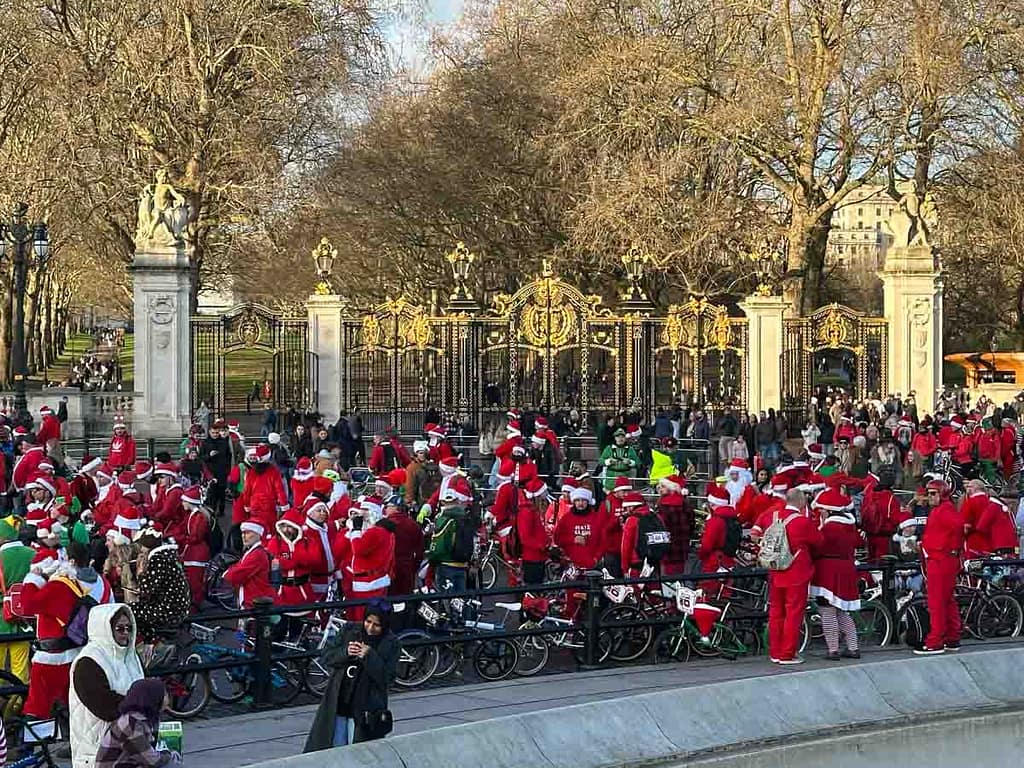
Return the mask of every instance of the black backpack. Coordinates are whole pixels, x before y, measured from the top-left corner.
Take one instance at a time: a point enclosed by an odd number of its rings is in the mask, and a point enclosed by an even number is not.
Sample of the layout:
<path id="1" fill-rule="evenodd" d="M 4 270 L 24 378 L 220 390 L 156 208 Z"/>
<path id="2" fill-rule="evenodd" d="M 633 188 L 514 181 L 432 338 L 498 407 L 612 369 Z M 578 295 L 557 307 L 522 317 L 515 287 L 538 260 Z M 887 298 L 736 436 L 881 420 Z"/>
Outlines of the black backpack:
<path id="1" fill-rule="evenodd" d="M 652 564 L 657 564 L 667 555 L 670 546 L 671 534 L 665 527 L 660 517 L 654 513 L 638 516 L 638 538 L 636 548 L 640 559 Z"/>
<path id="2" fill-rule="evenodd" d="M 477 531 L 469 514 L 468 513 L 456 518 L 454 537 L 452 544 L 452 559 L 457 562 L 469 562 L 473 556 Z"/>
<path id="3" fill-rule="evenodd" d="M 742 525 L 736 517 L 725 517 L 725 523 L 726 529 L 722 552 L 726 557 L 735 557 L 741 543 L 743 530 Z"/>
<path id="4" fill-rule="evenodd" d="M 439 488 L 441 483 L 441 476 L 438 464 L 432 461 L 428 461 L 421 466 L 422 475 L 417 490 L 419 503 L 426 503 Z"/>

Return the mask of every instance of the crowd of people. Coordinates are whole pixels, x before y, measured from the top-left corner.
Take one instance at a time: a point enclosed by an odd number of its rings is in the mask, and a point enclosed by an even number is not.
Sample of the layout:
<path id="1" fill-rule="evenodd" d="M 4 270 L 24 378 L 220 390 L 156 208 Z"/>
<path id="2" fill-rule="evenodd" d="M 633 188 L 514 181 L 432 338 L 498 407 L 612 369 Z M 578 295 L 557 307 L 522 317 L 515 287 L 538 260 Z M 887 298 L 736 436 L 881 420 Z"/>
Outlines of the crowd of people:
<path id="1" fill-rule="evenodd" d="M 780 664 L 796 664 L 800 625 L 809 597 L 817 602 L 830 660 L 859 655 L 851 614 L 861 598 L 855 559 L 877 560 L 888 555 L 921 557 L 927 581 L 931 631 L 919 653 L 939 653 L 959 648 L 959 618 L 952 592 L 963 558 L 1017 552 L 1020 519 L 1003 498 L 1019 472 L 1021 441 L 1017 407 L 981 402 L 972 410 L 919 416 L 907 398 L 856 404 L 841 394 L 820 404 L 799 437 L 786 435 L 774 414 L 756 422 L 747 444 L 745 419 L 725 412 L 712 421 L 703 411 L 660 415 L 647 425 L 635 412 L 611 416 L 601 425 L 596 462 L 572 456 L 544 414 L 509 410 L 502 431 L 478 466 L 455 446 L 445 425 L 431 420 L 409 443 L 392 429 L 374 435 L 368 457 L 348 413 L 333 427 L 301 422 L 288 437 L 272 432 L 248 442 L 236 423 L 218 419 L 192 428 L 177 452 L 141 460 L 127 424 L 117 420 L 105 456 L 85 456 L 77 468 L 62 459 L 59 420 L 49 407 L 41 410 L 37 431 L 0 426 L 0 475 L 9 509 L 0 524 L 0 573 L 5 598 L 0 633 L 35 627 L 34 654 L 24 640 L 2 643 L 3 662 L 30 685 L 25 714 L 43 719 L 70 706 L 73 738 L 76 702 L 89 708 L 89 664 L 82 649 L 98 614 L 114 634 L 130 624 L 131 641 L 152 641 L 203 607 L 210 559 L 226 547 L 238 557 L 223 574 L 244 610 L 263 597 L 301 618 L 330 596 L 373 601 L 409 594 L 421 586 L 457 591 L 475 586 L 481 539 L 496 538 L 512 584 L 542 584 L 549 563 L 629 577 L 714 573 L 734 568 L 743 540 L 749 540 L 769 573 L 769 656 Z M 355 623 L 343 652 L 376 648 L 381 614 L 359 606 L 346 612 Z M 142 720 L 119 711 L 104 704 L 104 728 L 130 738 Z M 355 738 L 352 721 L 333 726 L 334 711 L 319 729 L 316 744 Z M 724 459 L 722 475 L 698 481 L 697 469 Z M 118 606 L 88 613 L 89 633 L 81 632 L 82 606 Z M 758 438 L 761 424 L 771 425 L 771 444 Z M 127 694 L 133 680 L 118 680 L 120 696 Z M 900 486 L 916 489 L 912 497 L 899 495 Z M 291 632 L 295 623 L 285 620 L 278 631 Z M 838 423 L 831 435 L 820 427 Z"/>

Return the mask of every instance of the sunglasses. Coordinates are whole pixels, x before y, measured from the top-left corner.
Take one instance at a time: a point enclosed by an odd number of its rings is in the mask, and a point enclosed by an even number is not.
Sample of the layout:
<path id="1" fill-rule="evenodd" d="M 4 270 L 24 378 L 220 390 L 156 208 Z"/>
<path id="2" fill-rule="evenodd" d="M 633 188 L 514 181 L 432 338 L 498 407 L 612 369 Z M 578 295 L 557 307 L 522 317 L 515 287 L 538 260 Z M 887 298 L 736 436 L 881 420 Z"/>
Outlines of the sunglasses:
<path id="1" fill-rule="evenodd" d="M 117 625 L 113 628 L 115 632 L 124 633 L 129 633 L 133 630 L 131 625 Z"/>

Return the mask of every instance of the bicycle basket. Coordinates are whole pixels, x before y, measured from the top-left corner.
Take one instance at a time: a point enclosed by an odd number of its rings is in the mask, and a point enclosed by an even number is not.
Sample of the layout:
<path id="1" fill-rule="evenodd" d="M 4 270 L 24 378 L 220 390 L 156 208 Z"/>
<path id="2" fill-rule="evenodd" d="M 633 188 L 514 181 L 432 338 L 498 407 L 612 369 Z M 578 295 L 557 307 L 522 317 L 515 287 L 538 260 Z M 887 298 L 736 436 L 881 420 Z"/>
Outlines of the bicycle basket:
<path id="1" fill-rule="evenodd" d="M 215 643 L 219 630 L 216 628 L 212 628 L 194 623 L 190 625 L 190 634 L 195 640 L 201 643 Z"/>
<path id="2" fill-rule="evenodd" d="M 685 587 L 680 587 L 676 594 L 676 604 L 681 613 L 685 615 L 692 615 L 696 606 L 703 598 L 703 590 L 695 590 Z"/>
<path id="3" fill-rule="evenodd" d="M 417 610 L 418 615 L 423 618 L 426 623 L 432 627 L 436 627 L 441 619 L 441 613 L 432 606 L 425 602 L 422 602 Z"/>
<path id="4" fill-rule="evenodd" d="M 628 585 L 608 585 L 603 588 L 604 595 L 613 603 L 620 604 L 624 602 L 633 592 L 632 586 Z"/>

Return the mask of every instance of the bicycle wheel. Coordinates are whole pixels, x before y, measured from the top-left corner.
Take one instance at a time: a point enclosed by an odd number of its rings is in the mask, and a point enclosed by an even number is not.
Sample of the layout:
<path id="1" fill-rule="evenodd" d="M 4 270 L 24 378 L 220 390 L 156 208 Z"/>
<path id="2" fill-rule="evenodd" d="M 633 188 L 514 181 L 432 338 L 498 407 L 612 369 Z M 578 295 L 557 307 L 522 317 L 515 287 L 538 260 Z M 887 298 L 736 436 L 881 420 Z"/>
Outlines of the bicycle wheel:
<path id="1" fill-rule="evenodd" d="M 809 618 L 806 612 L 805 612 L 802 620 L 800 642 L 796 653 L 803 654 L 809 644 L 812 635 L 812 630 Z"/>
<path id="2" fill-rule="evenodd" d="M 207 568 L 205 576 L 205 582 L 206 596 L 209 601 L 221 609 L 230 610 L 237 608 L 237 601 L 234 587 L 223 578 L 224 572 L 238 560 L 238 556 L 227 552 L 223 552 L 212 559 Z"/>
<path id="3" fill-rule="evenodd" d="M 689 660 L 691 651 L 691 645 L 682 629 L 678 627 L 672 627 L 664 630 L 658 634 L 652 645 L 652 660 L 654 664 L 676 662 L 684 662 Z"/>
<path id="4" fill-rule="evenodd" d="M 484 590 L 488 590 L 493 589 L 497 581 L 497 564 L 494 558 L 488 558 L 480 565 L 480 577 L 481 585 Z"/>
<path id="5" fill-rule="evenodd" d="M 312 695 L 319 698 L 323 696 L 327 689 L 329 683 L 330 671 L 322 663 L 319 658 L 312 658 L 303 668 L 303 684 L 307 691 Z"/>
<path id="6" fill-rule="evenodd" d="M 206 672 L 196 671 L 190 671 L 171 674 L 163 678 L 167 692 L 167 703 L 165 709 L 173 716 L 182 719 L 194 717 L 203 711 L 208 704 L 211 696 L 210 685 Z M 183 664 L 201 664 L 202 660 L 198 653 L 192 653 L 184 659 Z"/>
<path id="7" fill-rule="evenodd" d="M 413 687 L 423 684 L 433 676 L 438 666 L 439 656 L 437 646 L 429 645 L 405 647 L 402 641 L 423 640 L 428 640 L 432 637 L 423 630 L 413 629 L 400 632 L 397 637 L 400 649 L 396 670 L 395 683 L 402 687 Z"/>
<path id="8" fill-rule="evenodd" d="M 299 664 L 293 658 L 272 663 L 271 669 L 271 702 L 277 706 L 286 706 L 295 700 L 303 690 L 303 672 Z"/>
<path id="9" fill-rule="evenodd" d="M 896 628 L 897 636 L 902 643 L 909 647 L 916 648 L 923 646 L 926 637 L 930 629 L 930 621 L 925 598 L 916 598 L 902 607 L 896 619 Z"/>
<path id="10" fill-rule="evenodd" d="M 249 682 L 248 667 L 244 665 L 220 669 L 210 670 L 207 675 L 211 695 L 214 700 L 223 703 L 235 703 L 244 698 L 248 690 Z M 232 658 L 226 655 L 209 660 L 222 660 Z"/>
<path id="11" fill-rule="evenodd" d="M 550 653 L 546 637 L 541 635 L 534 635 L 517 638 L 519 659 L 514 672 L 520 676 L 531 676 L 540 672 L 547 664 Z M 531 620 L 520 624 L 519 630 L 529 630 L 538 629 L 539 625 Z"/>
<path id="12" fill-rule="evenodd" d="M 1020 603 L 1012 596 L 1008 594 L 995 594 L 986 600 L 977 614 L 976 627 L 978 636 L 983 639 L 1013 637 L 1019 635 L 1024 619 Z"/>
<path id="13" fill-rule="evenodd" d="M 609 628 L 611 640 L 610 657 L 613 661 L 625 662 L 632 661 L 642 656 L 649 648 L 652 640 L 653 626 L 638 623 L 634 626 L 630 626 Z M 644 622 L 646 618 L 642 611 L 632 606 L 626 605 L 620 605 L 609 609 L 601 616 L 601 623 Z"/>
<path id="14" fill-rule="evenodd" d="M 519 661 L 519 651 L 516 643 L 506 638 L 479 640 L 473 655 L 473 667 L 477 674 L 486 681 L 497 681 L 508 677 L 514 672 Z"/>
<path id="15" fill-rule="evenodd" d="M 860 647 L 883 647 L 889 644 L 893 637 L 894 627 L 894 621 L 887 607 L 879 601 L 870 600 L 862 602 L 860 610 L 850 613 L 857 628 L 858 642 Z"/>
<path id="16" fill-rule="evenodd" d="M 581 630 L 576 630 L 569 635 L 565 644 L 571 649 L 577 664 L 584 665 L 586 661 L 585 649 L 586 637 L 585 632 Z M 602 664 L 609 660 L 613 643 L 611 631 L 604 629 L 599 631 L 597 641 L 597 647 L 595 655 L 595 664 Z"/>

